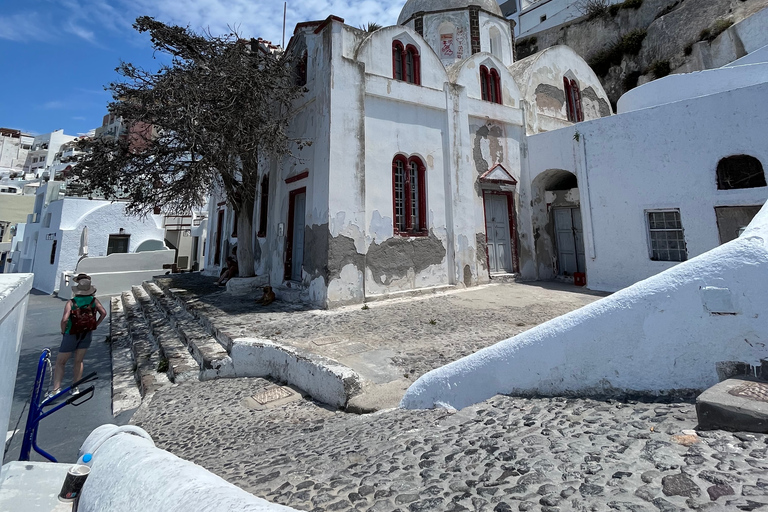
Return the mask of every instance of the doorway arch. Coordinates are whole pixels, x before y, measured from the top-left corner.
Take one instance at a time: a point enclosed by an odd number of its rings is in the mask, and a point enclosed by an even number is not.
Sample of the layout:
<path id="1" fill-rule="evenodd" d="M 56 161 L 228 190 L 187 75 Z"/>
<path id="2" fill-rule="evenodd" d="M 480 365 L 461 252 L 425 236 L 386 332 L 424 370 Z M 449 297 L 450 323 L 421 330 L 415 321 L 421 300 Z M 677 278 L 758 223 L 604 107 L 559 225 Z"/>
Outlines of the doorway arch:
<path id="1" fill-rule="evenodd" d="M 541 280 L 551 280 L 559 276 L 572 277 L 575 272 L 585 272 L 585 263 L 578 180 L 574 173 L 563 169 L 549 169 L 536 176 L 532 182 L 532 220 L 537 278 Z"/>

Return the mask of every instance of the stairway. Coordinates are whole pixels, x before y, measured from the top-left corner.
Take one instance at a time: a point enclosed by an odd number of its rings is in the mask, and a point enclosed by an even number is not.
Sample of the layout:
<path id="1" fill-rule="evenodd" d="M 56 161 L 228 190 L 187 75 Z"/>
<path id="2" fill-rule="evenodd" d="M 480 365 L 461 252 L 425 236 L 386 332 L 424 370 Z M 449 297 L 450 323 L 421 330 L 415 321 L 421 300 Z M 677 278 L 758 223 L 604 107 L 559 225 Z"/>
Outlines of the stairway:
<path id="1" fill-rule="evenodd" d="M 186 382 L 235 377 L 265 377 L 292 385 L 315 399 L 336 407 L 345 407 L 350 398 L 360 392 L 362 384 L 358 373 L 332 360 L 266 339 L 244 338 L 234 340 L 227 332 L 193 309 L 187 310 L 183 301 L 175 296 L 171 289 L 162 288 L 153 282 L 145 282 L 140 286 L 133 286 L 131 290 L 111 299 L 111 334 L 113 377 L 113 415 L 134 409 L 145 399 L 161 388 Z"/>
<path id="2" fill-rule="evenodd" d="M 113 369 L 113 406 L 115 415 L 138 405 L 142 398 L 165 386 L 195 380 L 206 380 L 233 375 L 232 361 L 226 349 L 213 337 L 172 297 L 168 295 L 153 282 L 145 282 L 140 286 L 136 286 L 111 300 L 111 334 Z"/>

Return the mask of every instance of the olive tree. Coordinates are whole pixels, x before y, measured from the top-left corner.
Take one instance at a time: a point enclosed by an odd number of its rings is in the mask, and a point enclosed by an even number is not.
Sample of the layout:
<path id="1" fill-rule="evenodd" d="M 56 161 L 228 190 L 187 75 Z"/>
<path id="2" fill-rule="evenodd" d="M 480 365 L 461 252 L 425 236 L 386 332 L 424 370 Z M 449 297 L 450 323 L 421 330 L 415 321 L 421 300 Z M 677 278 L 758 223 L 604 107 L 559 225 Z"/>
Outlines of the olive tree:
<path id="1" fill-rule="evenodd" d="M 240 276 L 254 276 L 252 226 L 259 162 L 289 154 L 291 141 L 287 133 L 292 102 L 304 92 L 303 86 L 297 85 L 292 56 L 251 39 L 244 40 L 234 31 L 226 35 L 198 34 L 186 27 L 167 25 L 150 17 L 140 17 L 133 23 L 136 30 L 150 35 L 153 48 L 166 62 L 152 71 L 123 61 L 116 70 L 121 78 L 108 86 L 114 98 L 108 108 L 110 113 L 122 118 L 128 130 L 122 137 L 101 137 L 83 141 L 80 148 L 84 151 L 75 172 L 77 181 L 88 191 L 112 200 L 126 200 L 129 214 L 145 215 L 159 208 L 167 215 L 188 214 L 192 207 L 202 206 L 215 186 L 222 191 L 237 215 L 238 257 Z"/>

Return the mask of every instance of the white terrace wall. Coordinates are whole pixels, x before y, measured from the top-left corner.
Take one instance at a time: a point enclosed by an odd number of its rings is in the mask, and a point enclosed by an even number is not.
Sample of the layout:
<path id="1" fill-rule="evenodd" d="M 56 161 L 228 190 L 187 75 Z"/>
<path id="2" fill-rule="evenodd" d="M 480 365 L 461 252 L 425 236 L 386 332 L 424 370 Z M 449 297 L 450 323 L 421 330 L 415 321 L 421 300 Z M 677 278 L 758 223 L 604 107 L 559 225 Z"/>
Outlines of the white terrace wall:
<path id="1" fill-rule="evenodd" d="M 530 174 L 523 184 L 530 184 L 541 174 L 558 168 L 577 175 L 580 190 L 586 260 L 587 287 L 594 290 L 615 291 L 672 267 L 674 262 L 650 260 L 646 210 L 679 209 L 689 258 L 702 254 L 720 244 L 715 207 L 726 206 L 761 206 L 768 198 L 768 187 L 728 190 L 717 190 L 716 169 L 719 160 L 730 155 L 746 154 L 757 158 L 768 170 L 768 141 L 764 128 L 768 113 L 768 82 L 748 87 L 620 114 L 528 138 L 529 156 L 524 170 Z M 525 223 L 530 217 L 521 216 L 521 236 L 533 237 L 535 227 Z M 523 269 L 527 278 L 535 268 Z"/>
<path id="2" fill-rule="evenodd" d="M 148 240 L 164 240 L 164 233 L 161 217 L 151 215 L 143 219 L 139 217 L 129 216 L 125 213 L 125 204 L 75 198 L 67 198 L 51 202 L 43 212 L 37 223 L 27 225 L 27 233 L 25 237 L 25 250 L 29 239 L 34 247 L 34 288 L 51 294 L 58 289 L 63 272 L 75 270 L 78 264 L 82 230 L 88 226 L 88 247 L 90 256 L 105 256 L 107 251 L 109 235 L 119 233 L 121 228 L 130 235 L 129 252 L 134 252 L 141 243 Z M 58 242 L 52 264 L 50 260 L 54 241 Z"/>
<path id="3" fill-rule="evenodd" d="M 768 271 L 768 205 L 764 207 L 740 238 L 601 300 L 424 375 L 408 389 L 400 405 L 410 409 L 450 406 L 459 409 L 487 399 L 497 394 L 590 395 L 614 395 L 626 392 L 659 394 L 673 390 L 702 390 L 728 376 L 735 361 L 759 367 L 768 343 L 768 294 L 764 293 Z"/>
<path id="4" fill-rule="evenodd" d="M 93 455 L 90 474 L 84 485 L 78 506 L 79 512 L 133 512 L 139 510 L 146 512 L 206 512 L 214 510 L 234 512 L 297 512 L 292 508 L 276 504 L 254 496 L 191 462 L 181 459 L 166 451 L 155 447 L 153 441 L 121 430 L 128 430 L 111 425 L 103 425 L 93 431 L 81 448 L 81 455 L 87 452 Z M 134 431 L 146 433 L 135 427 L 128 427 Z"/>
<path id="5" fill-rule="evenodd" d="M 33 279 L 31 274 L 0 274 L 0 425 L 5 426 L 9 424 L 10 416 L 22 339 L 23 329 L 28 303 L 28 298 Z"/>

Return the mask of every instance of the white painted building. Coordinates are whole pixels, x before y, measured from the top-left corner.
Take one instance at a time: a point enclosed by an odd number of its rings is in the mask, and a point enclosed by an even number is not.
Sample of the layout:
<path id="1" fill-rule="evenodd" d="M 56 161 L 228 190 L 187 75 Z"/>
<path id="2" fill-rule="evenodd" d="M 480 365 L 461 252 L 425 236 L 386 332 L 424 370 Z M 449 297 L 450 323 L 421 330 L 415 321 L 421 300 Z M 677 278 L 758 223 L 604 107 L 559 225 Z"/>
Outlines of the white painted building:
<path id="1" fill-rule="evenodd" d="M 104 257 L 114 253 L 133 253 L 147 251 L 165 250 L 163 221 L 161 216 L 150 215 L 143 219 L 125 214 L 125 203 L 70 197 L 64 197 L 61 193 L 62 183 L 51 181 L 39 189 L 36 196 L 34 213 L 29 216 L 27 223 L 17 225 L 16 237 L 11 242 L 15 251 L 11 253 L 12 266 L 7 271 L 34 273 L 34 288 L 49 293 L 58 292 L 64 272 L 75 272 L 81 259 Z M 173 262 L 173 253 L 171 257 L 168 263 Z M 115 268 L 115 273 L 123 269 Z"/>
<path id="2" fill-rule="evenodd" d="M 523 258 L 522 277 L 530 279 L 547 279 L 566 273 L 585 272 L 589 289 L 616 291 L 735 239 L 768 198 L 765 171 L 768 161 L 768 140 L 765 129 L 768 112 L 768 63 L 759 63 L 671 76 L 635 88 L 620 98 L 617 115 L 529 137 L 521 189 L 521 203 L 534 205 L 530 215 L 520 215 L 520 238 L 534 241 L 533 258 Z"/>
<path id="3" fill-rule="evenodd" d="M 253 221 L 257 275 L 267 275 L 278 295 L 327 307 L 417 291 L 487 283 L 494 274 L 510 274 L 528 265 L 532 255 L 528 240 L 517 236 L 517 219 L 531 210 L 519 193 L 527 135 L 610 114 L 609 102 L 597 77 L 580 57 L 566 48 L 552 48 L 540 58 L 513 64 L 512 30 L 495 0 L 409 0 L 403 8 L 397 24 L 369 33 L 347 25 L 333 16 L 324 21 L 298 24 L 286 51 L 306 56 L 306 95 L 298 101 L 290 135 L 313 141 L 288 160 L 264 163 Z M 223 199 L 214 195 L 209 204 L 210 233 L 205 267 L 215 274 L 236 241 L 233 216 Z"/>
<path id="4" fill-rule="evenodd" d="M 13 174 L 22 174 L 28 153 L 32 146 L 34 139 L 32 135 L 23 133 L 19 130 L 4 128 L 0 128 L 0 178 L 6 178 Z"/>
<path id="5" fill-rule="evenodd" d="M 27 155 L 27 159 L 24 165 L 24 173 L 29 176 L 36 178 L 42 177 L 47 167 L 53 163 L 56 155 L 63 144 L 74 140 L 78 137 L 64 134 L 63 130 L 57 130 L 50 133 L 35 136 L 33 143 Z"/>

